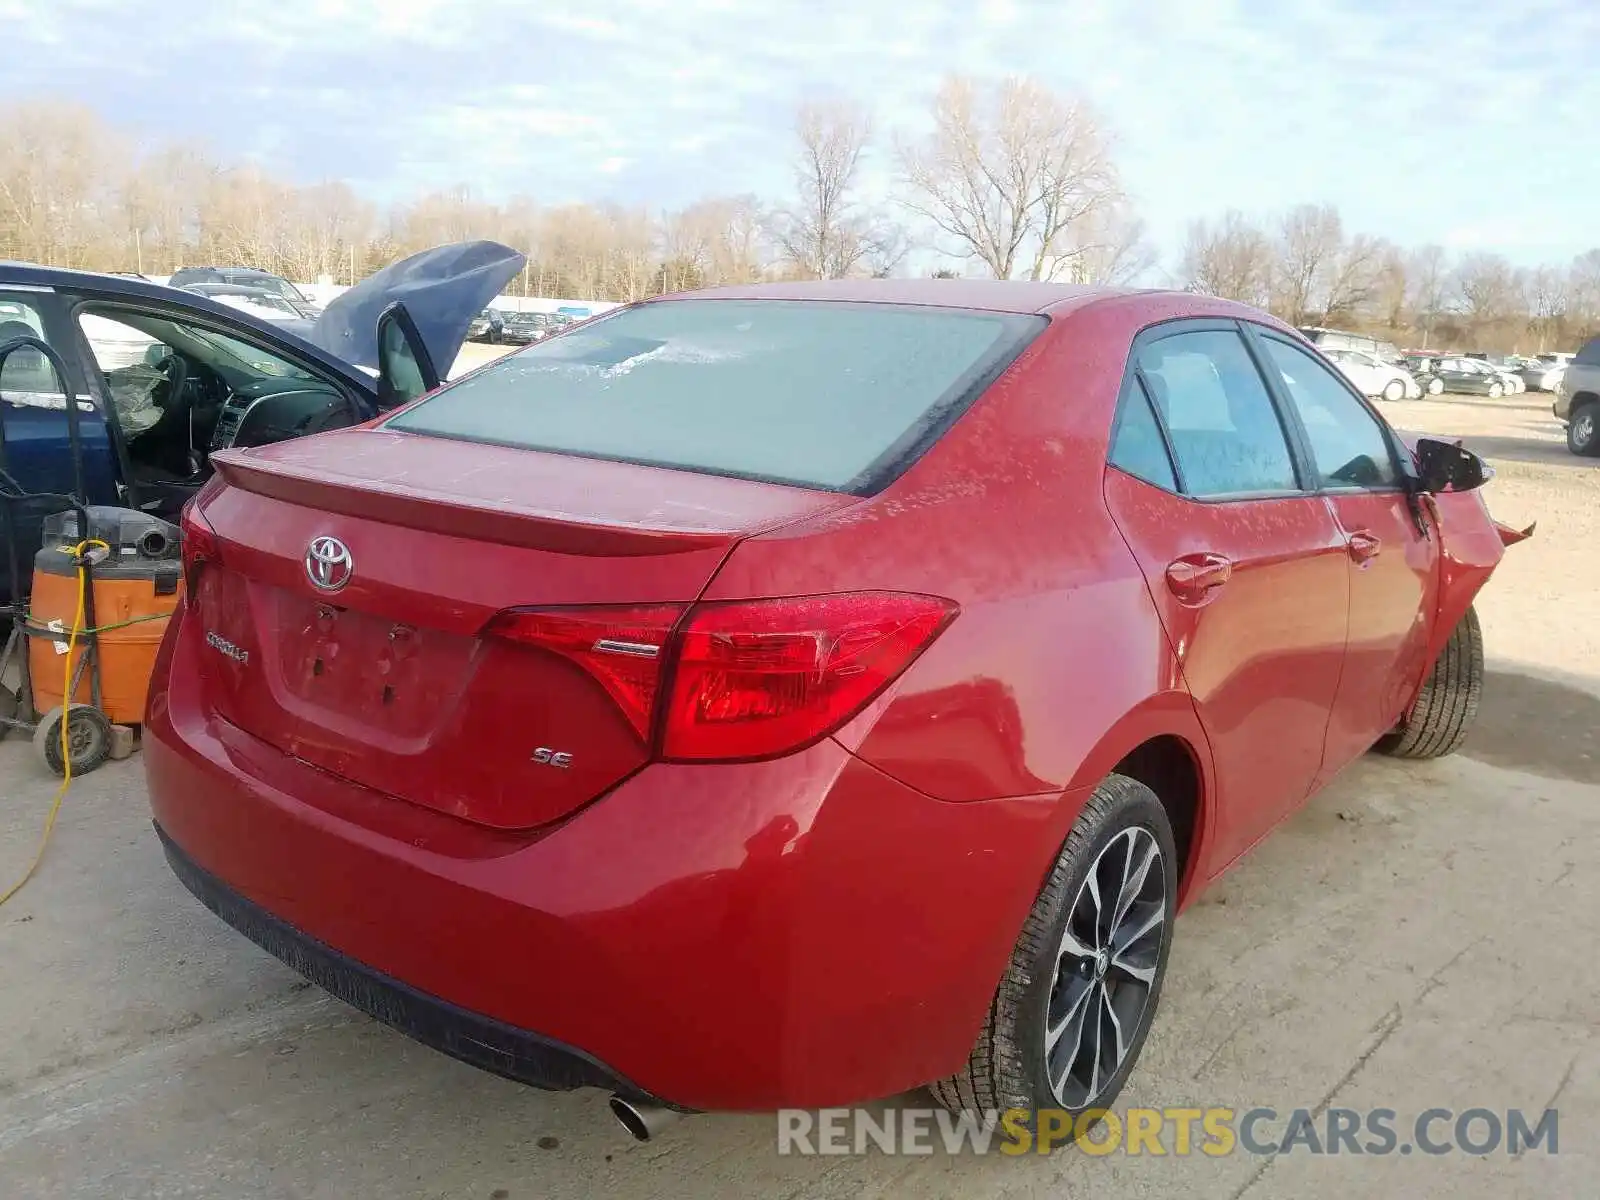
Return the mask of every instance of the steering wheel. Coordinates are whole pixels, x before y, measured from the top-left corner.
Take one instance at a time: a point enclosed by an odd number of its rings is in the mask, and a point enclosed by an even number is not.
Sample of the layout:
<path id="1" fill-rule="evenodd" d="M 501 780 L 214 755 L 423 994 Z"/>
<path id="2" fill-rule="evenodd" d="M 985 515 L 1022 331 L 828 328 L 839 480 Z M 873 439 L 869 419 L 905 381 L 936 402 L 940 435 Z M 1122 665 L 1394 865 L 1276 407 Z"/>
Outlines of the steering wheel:
<path id="1" fill-rule="evenodd" d="M 168 355 L 163 365 L 167 376 L 168 385 L 167 394 L 161 407 L 168 412 L 180 411 L 189 404 L 184 395 L 189 373 L 188 365 L 183 355 L 175 351 Z"/>

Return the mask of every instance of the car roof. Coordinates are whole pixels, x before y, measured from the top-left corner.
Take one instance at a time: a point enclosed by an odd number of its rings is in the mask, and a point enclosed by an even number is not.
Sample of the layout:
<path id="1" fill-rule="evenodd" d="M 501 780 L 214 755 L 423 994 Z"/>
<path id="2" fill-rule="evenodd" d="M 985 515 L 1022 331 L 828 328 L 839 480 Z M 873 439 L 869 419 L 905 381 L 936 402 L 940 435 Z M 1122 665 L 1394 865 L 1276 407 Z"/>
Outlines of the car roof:
<path id="1" fill-rule="evenodd" d="M 1142 294 L 1139 289 L 1111 288 L 1029 281 L 927 279 L 854 279 L 732 285 L 679 294 L 660 299 L 705 298 L 770 300 L 806 300 L 936 306 L 1022 314 L 1069 311 L 1101 299 Z"/>

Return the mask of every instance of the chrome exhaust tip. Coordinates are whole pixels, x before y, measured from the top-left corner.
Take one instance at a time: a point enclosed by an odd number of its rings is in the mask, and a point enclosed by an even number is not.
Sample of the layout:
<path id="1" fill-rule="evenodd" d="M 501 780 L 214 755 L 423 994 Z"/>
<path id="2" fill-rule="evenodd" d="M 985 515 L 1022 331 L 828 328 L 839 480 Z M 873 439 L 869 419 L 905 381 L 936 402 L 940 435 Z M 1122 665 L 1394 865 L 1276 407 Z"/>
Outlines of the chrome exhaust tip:
<path id="1" fill-rule="evenodd" d="M 610 1111 L 622 1126 L 636 1141 L 646 1142 L 658 1135 L 663 1129 L 684 1115 L 679 1111 L 648 1102 L 630 1100 L 618 1095 L 612 1095 L 609 1100 Z"/>

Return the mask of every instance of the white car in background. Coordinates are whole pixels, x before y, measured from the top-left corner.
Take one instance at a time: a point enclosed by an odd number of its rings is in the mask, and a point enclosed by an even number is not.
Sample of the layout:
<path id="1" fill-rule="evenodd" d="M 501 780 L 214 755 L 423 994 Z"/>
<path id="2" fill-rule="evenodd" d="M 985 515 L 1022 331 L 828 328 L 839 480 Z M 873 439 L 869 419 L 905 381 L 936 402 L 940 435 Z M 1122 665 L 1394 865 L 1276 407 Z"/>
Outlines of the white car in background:
<path id="1" fill-rule="evenodd" d="M 1348 380 L 1366 396 L 1391 401 L 1420 398 L 1423 391 L 1413 376 L 1402 368 L 1363 351 L 1331 348 L 1323 351 L 1324 357 L 1331 361 Z"/>
<path id="2" fill-rule="evenodd" d="M 1538 355 L 1519 372 L 1520 377 L 1528 390 L 1551 392 L 1555 391 L 1564 375 L 1567 367 L 1574 356 L 1570 353 L 1546 353 Z"/>
<path id="3" fill-rule="evenodd" d="M 182 290 L 205 296 L 219 303 L 251 313 L 260 318 L 280 322 L 297 322 L 304 319 L 302 312 L 281 294 L 264 288 L 222 283 L 196 283 L 183 286 Z"/>

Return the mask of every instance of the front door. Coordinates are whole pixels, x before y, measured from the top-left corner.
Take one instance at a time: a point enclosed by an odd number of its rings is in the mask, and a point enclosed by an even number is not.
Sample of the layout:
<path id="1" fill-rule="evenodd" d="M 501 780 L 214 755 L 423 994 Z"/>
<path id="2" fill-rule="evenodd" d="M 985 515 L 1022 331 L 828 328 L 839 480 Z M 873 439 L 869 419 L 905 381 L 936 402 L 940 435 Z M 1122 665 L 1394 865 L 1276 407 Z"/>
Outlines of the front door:
<path id="1" fill-rule="evenodd" d="M 1134 344 L 1134 370 L 1125 389 L 1106 487 L 1108 504 L 1142 568 L 1209 739 L 1217 773 L 1217 819 L 1205 872 L 1212 875 L 1249 847 L 1307 796 L 1322 766 L 1327 716 L 1338 690 L 1345 643 L 1349 585 L 1346 540 L 1324 498 L 1304 486 L 1279 412 L 1236 325 L 1231 322 L 1186 322 L 1156 327 Z"/>
<path id="2" fill-rule="evenodd" d="M 1437 604 L 1439 541 L 1410 505 L 1398 463 L 1399 442 L 1366 403 L 1312 355 L 1282 336 L 1261 330 L 1256 339 L 1276 372 L 1275 383 L 1300 423 L 1318 480 L 1347 547 L 1350 586 L 1350 620 L 1344 671 L 1329 723 L 1323 777 L 1329 776 L 1366 751 L 1398 721 L 1426 671 L 1430 618 Z"/>

